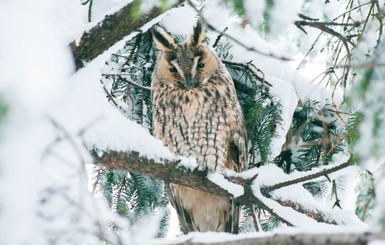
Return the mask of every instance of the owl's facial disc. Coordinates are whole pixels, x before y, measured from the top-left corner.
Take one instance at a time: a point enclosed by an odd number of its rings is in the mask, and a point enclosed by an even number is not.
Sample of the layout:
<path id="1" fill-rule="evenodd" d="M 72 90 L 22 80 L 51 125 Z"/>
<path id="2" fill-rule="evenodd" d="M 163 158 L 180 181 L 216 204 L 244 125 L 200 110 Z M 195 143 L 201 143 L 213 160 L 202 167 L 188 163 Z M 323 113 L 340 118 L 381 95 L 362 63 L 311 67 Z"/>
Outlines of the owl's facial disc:
<path id="1" fill-rule="evenodd" d="M 191 59 L 189 63 L 185 60 L 181 59 L 182 60 L 178 61 L 184 65 L 180 65 L 176 59 L 169 62 L 172 66 L 169 70 L 173 73 L 178 73 L 181 79 L 180 84 L 181 85 L 186 89 L 191 89 L 197 86 L 198 85 L 197 76 L 196 78 L 197 72 L 197 70 L 199 66 L 198 64 L 200 57 L 201 56 L 196 56 L 192 61 Z M 201 63 L 200 66 L 202 66 Z"/>

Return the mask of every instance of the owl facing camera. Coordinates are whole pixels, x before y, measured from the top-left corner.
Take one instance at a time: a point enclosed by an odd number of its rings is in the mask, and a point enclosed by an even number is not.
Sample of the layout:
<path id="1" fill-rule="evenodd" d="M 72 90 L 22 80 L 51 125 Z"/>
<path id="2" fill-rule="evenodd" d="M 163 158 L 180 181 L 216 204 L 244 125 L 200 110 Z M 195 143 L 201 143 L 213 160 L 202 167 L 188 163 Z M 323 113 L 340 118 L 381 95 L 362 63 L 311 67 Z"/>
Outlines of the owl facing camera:
<path id="1" fill-rule="evenodd" d="M 153 73 L 151 86 L 153 114 L 153 130 L 154 136 L 160 139 L 176 156 L 195 157 L 201 169 L 207 169 L 212 172 L 221 172 L 225 169 L 229 169 L 239 172 L 247 169 L 247 143 L 243 112 L 237 97 L 233 81 L 221 60 L 206 45 L 202 44 L 205 33 L 204 28 L 199 20 L 193 29 L 193 31 L 186 43 L 176 44 L 172 36 L 159 26 L 152 29 L 153 38 L 157 47 L 162 51 L 159 56 Z M 187 233 L 193 231 L 223 231 L 233 233 L 238 233 L 239 209 L 237 204 L 228 198 L 206 193 L 187 187 L 175 184 L 169 184 L 168 189 L 170 200 L 177 212 L 180 225 L 183 232 Z"/>

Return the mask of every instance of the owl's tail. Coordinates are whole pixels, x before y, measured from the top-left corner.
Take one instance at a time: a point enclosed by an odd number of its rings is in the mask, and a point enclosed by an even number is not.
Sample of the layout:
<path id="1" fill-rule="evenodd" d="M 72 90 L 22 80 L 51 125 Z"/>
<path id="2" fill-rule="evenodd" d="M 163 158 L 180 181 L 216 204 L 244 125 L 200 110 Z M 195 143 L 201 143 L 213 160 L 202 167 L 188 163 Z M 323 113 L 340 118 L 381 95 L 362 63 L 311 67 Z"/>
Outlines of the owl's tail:
<path id="1" fill-rule="evenodd" d="M 196 231 L 204 232 L 208 231 L 227 232 L 235 234 L 238 233 L 239 213 L 239 206 L 233 201 L 228 198 L 210 194 L 187 187 L 174 184 L 170 184 L 168 191 L 171 202 L 177 212 L 181 230 L 185 233 Z"/>

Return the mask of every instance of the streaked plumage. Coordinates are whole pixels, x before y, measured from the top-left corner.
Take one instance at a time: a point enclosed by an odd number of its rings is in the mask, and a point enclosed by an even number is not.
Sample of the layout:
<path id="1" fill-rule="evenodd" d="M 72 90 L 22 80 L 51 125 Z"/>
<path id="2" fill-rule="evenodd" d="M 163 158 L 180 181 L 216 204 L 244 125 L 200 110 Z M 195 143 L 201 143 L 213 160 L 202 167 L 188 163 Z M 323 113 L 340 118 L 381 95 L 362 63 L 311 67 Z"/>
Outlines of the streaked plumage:
<path id="1" fill-rule="evenodd" d="M 226 168 L 237 171 L 241 171 L 246 168 L 246 136 L 243 113 L 238 100 L 232 79 L 225 67 L 217 56 L 202 43 L 204 36 L 204 31 L 199 21 L 187 42 L 182 44 L 176 44 L 171 36 L 164 30 L 158 27 L 153 29 L 154 42 L 162 52 L 158 59 L 152 78 L 153 134 L 158 138 L 173 152 L 177 155 L 197 158 L 199 164 L 210 171 L 222 171 Z M 186 187 L 170 183 L 169 194 L 171 202 L 177 211 L 181 228 L 184 233 L 191 231 L 223 231 L 237 233 L 239 209 L 230 199 L 205 193 Z"/>

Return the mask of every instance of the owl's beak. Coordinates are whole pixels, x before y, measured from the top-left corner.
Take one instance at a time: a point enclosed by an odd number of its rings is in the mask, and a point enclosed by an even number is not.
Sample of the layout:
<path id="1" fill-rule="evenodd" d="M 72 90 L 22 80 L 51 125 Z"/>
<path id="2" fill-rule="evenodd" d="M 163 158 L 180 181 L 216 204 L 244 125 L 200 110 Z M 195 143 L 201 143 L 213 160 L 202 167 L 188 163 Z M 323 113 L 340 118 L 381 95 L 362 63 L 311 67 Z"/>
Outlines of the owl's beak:
<path id="1" fill-rule="evenodd" d="M 186 88 L 190 89 L 194 86 L 195 82 L 194 79 L 192 79 L 191 75 L 186 75 L 186 77 L 185 84 Z"/>

